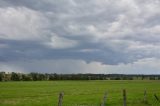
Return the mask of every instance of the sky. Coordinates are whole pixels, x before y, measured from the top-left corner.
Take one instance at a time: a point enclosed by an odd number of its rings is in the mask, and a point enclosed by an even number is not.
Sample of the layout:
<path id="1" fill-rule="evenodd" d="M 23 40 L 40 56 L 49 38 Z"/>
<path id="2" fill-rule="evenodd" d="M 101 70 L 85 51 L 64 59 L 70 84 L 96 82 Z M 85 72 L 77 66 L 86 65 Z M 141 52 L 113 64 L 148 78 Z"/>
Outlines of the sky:
<path id="1" fill-rule="evenodd" d="M 160 74 L 160 0 L 0 0 L 0 71 L 13 72 L 11 71 L 28 73 L 29 72 L 52 73 L 93 73 L 116 74 Z"/>

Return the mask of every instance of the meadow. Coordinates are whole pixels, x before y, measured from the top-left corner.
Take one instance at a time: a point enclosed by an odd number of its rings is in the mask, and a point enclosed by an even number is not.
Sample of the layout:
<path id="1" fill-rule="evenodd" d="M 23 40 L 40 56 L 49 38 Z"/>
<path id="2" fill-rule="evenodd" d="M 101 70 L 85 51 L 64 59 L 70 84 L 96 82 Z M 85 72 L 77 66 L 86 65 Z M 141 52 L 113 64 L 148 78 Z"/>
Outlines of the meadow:
<path id="1" fill-rule="evenodd" d="M 60 92 L 63 91 L 64 93 L 63 102 L 63 106 L 100 106 L 100 104 L 103 98 L 104 93 L 107 91 L 107 102 L 106 106 L 123 106 L 123 102 L 122 89 L 126 89 L 127 93 L 127 106 L 160 106 L 160 103 L 155 99 L 154 94 L 156 94 L 159 98 L 160 96 L 160 81 L 142 80 L 129 80 L 131 81 L 125 80 L 90 80 L 88 81 L 30 81 L 4 82 L 0 82 L 0 106 L 57 106 L 58 98 Z M 144 92 L 145 88 L 147 92 L 147 103 L 143 103 Z"/>

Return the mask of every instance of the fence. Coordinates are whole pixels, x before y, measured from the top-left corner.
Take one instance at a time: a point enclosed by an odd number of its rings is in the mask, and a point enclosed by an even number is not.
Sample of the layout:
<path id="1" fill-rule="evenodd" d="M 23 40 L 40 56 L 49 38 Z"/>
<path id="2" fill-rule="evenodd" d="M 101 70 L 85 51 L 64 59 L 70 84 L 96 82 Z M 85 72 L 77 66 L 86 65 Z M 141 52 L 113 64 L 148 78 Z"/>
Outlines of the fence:
<path id="1" fill-rule="evenodd" d="M 123 106 L 127 106 L 127 92 L 124 88 L 122 91 L 123 101 Z M 105 92 L 102 100 L 100 106 L 107 106 L 107 96 L 108 92 Z M 58 106 L 62 106 L 64 93 L 62 92 L 59 93 Z M 145 89 L 144 92 L 143 103 L 147 104 L 148 103 L 147 100 L 147 92 Z M 159 97 L 155 94 L 153 95 L 155 99 L 159 104 L 158 106 L 160 106 L 160 101 Z"/>

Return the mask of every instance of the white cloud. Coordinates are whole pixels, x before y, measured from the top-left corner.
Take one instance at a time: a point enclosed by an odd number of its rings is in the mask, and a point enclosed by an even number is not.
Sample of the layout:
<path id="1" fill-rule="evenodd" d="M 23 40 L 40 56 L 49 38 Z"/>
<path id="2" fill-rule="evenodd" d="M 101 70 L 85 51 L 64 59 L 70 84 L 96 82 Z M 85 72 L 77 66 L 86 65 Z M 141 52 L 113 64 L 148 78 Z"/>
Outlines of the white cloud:
<path id="1" fill-rule="evenodd" d="M 78 44 L 78 42 L 74 40 L 72 40 L 65 38 L 57 36 L 52 36 L 50 40 L 51 41 L 49 41 L 44 44 L 51 48 L 58 49 L 62 49 L 76 47 Z"/>
<path id="2" fill-rule="evenodd" d="M 46 26 L 45 25 L 47 21 L 43 15 L 39 12 L 23 7 L 11 8 L 13 7 L 7 7 L 5 8 L 0 8 L 0 38 L 14 40 L 32 40 L 43 39 L 43 30 Z"/>

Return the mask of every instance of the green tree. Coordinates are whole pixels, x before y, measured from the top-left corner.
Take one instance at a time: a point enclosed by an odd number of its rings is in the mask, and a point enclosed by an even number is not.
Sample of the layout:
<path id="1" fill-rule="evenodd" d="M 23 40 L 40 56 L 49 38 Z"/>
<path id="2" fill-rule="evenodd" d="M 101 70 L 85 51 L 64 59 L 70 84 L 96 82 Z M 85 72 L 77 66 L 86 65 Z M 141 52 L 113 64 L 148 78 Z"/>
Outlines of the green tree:
<path id="1" fill-rule="evenodd" d="M 20 79 L 20 77 L 17 73 L 13 72 L 11 74 L 11 80 L 14 81 L 19 81 Z"/>

